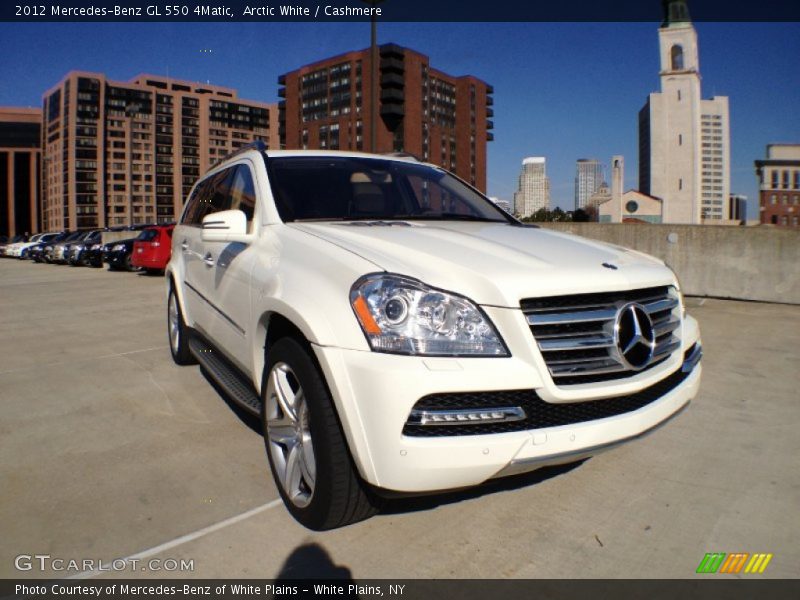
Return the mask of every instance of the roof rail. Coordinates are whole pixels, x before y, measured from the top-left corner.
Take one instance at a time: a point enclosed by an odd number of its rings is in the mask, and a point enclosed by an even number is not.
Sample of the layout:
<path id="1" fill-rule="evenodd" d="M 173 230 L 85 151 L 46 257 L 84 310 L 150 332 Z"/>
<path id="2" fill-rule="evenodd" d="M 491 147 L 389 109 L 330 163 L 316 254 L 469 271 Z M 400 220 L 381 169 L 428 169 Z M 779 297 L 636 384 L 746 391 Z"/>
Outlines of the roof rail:
<path id="1" fill-rule="evenodd" d="M 216 164 L 226 161 L 234 157 L 247 151 L 254 150 L 261 152 L 265 152 L 267 149 L 267 144 L 262 140 L 257 140 L 242 146 L 236 150 L 219 160 Z"/>
<path id="2" fill-rule="evenodd" d="M 409 158 L 413 159 L 418 162 L 423 162 L 420 158 L 414 154 L 407 152 L 387 152 L 381 154 L 388 156 L 399 158 Z"/>

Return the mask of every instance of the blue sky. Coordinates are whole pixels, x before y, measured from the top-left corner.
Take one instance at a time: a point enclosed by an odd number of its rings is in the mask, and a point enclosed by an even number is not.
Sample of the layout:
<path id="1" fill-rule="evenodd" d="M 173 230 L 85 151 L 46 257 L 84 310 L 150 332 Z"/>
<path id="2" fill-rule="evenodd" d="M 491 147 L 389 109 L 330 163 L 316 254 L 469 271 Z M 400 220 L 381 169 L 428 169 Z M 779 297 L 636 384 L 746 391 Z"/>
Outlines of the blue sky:
<path id="1" fill-rule="evenodd" d="M 658 23 L 379 23 L 379 43 L 394 42 L 430 55 L 432 66 L 455 75 L 472 74 L 495 86 L 495 141 L 489 144 L 488 193 L 508 200 L 512 197 L 523 156 L 546 155 L 554 204 L 572 209 L 575 160 L 592 156 L 608 164 L 613 153 L 626 156 L 626 189 L 637 187 L 637 114 L 649 93 L 658 90 Z M 42 92 L 72 69 L 98 71 L 124 81 L 143 71 L 238 88 L 241 97 L 270 102 L 277 100 L 277 76 L 311 61 L 369 45 L 368 23 L 68 23 L 0 24 L 0 105 L 40 106 Z M 756 183 L 752 161 L 764 156 L 766 143 L 800 141 L 800 23 L 696 23 L 699 39 L 703 96 L 726 95 L 730 97 L 732 150 L 731 189 L 751 198 L 750 217 L 755 217 Z"/>

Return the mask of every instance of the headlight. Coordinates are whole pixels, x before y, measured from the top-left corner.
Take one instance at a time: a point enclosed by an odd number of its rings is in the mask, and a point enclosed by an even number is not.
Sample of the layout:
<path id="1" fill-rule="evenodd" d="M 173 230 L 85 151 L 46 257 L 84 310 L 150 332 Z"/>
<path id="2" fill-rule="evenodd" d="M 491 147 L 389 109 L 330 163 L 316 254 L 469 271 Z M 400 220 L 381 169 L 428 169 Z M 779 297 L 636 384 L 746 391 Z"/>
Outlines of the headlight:
<path id="1" fill-rule="evenodd" d="M 102 246 L 102 244 L 94 244 L 91 246 L 91 250 L 97 250 L 101 248 Z"/>
<path id="2" fill-rule="evenodd" d="M 373 351 L 414 355 L 468 356 L 509 356 L 508 351 L 489 320 L 475 304 L 466 298 L 427 286 L 419 281 L 398 275 L 376 274 L 363 277 L 351 287 L 350 298 L 351 305 Z"/>
<path id="3" fill-rule="evenodd" d="M 117 244 L 113 246 L 111 250 L 114 251 L 120 251 L 125 249 L 125 248 L 124 244 Z"/>

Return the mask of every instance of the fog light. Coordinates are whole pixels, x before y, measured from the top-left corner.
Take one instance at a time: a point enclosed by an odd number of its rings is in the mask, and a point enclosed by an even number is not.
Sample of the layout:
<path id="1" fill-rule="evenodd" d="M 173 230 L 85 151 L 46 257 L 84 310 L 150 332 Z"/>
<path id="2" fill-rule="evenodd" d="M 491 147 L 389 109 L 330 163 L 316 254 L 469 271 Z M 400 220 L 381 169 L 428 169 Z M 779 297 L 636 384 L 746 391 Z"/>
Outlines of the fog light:
<path id="1" fill-rule="evenodd" d="M 430 409 L 424 410 L 412 410 L 407 423 L 414 425 L 430 426 L 445 425 L 456 425 L 518 421 L 527 418 L 524 410 L 520 407 L 497 407 L 495 408 L 477 409 L 443 410 Z"/>

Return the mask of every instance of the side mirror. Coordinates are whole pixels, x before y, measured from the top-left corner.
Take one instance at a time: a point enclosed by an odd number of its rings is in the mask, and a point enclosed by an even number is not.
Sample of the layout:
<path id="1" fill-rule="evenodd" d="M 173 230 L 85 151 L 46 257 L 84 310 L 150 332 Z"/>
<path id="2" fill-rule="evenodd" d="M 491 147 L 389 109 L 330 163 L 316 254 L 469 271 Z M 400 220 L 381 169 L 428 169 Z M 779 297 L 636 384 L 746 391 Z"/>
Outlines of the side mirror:
<path id="1" fill-rule="evenodd" d="M 247 221 L 244 212 L 240 210 L 227 210 L 210 214 L 205 216 L 202 221 L 202 240 L 205 242 L 220 241 L 235 242 L 248 242 L 252 240 L 253 236 L 247 233 Z"/>

